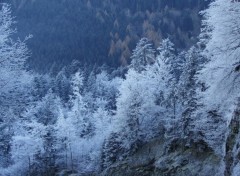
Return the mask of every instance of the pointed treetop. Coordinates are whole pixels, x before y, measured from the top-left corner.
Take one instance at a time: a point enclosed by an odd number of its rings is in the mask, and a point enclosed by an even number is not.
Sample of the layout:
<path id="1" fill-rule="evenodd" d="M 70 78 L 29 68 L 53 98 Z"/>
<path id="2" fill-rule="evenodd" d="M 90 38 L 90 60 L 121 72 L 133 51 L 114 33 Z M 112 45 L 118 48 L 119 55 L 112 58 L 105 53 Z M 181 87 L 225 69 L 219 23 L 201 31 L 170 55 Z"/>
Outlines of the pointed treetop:
<path id="1" fill-rule="evenodd" d="M 142 38 L 137 44 L 136 48 L 133 51 L 133 53 L 131 59 L 132 59 L 131 63 L 131 67 L 135 69 L 136 71 L 140 72 L 145 69 L 146 66 L 151 64 L 155 62 L 155 50 L 154 50 L 151 42 L 146 38 Z"/>

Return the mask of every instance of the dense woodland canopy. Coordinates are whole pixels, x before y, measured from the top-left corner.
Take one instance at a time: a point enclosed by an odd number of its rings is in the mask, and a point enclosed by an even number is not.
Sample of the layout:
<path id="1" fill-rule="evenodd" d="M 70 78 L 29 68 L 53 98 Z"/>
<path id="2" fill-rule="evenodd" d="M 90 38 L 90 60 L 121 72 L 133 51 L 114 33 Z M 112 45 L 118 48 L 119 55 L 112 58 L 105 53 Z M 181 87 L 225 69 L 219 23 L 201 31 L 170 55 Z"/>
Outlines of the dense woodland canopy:
<path id="1" fill-rule="evenodd" d="M 128 23 L 141 24 L 146 15 L 149 20 L 144 22 L 146 26 L 151 26 L 150 19 L 169 22 L 168 18 L 174 20 L 172 15 L 176 13 L 181 16 L 184 11 L 183 7 L 189 8 L 203 8 L 203 1 L 166 1 L 162 0 L 140 1 L 96 1 L 67 1 L 17 1 L 12 1 L 13 6 L 7 3 L 1 3 L 0 16 L 0 169 L 0 176 L 38 176 L 69 175 L 73 173 L 77 175 L 189 175 L 198 175 L 205 176 L 209 175 L 238 176 L 240 172 L 240 76 L 240 20 L 240 1 L 218 0 L 212 1 L 208 7 L 199 13 L 202 15 L 200 34 L 192 41 L 184 40 L 186 46 L 181 46 L 176 36 L 175 26 L 171 36 L 157 31 L 159 38 L 152 37 L 140 29 L 140 34 L 129 25 L 131 35 L 126 39 L 128 34 L 120 32 L 120 24 L 116 17 Z M 38 29 L 47 40 L 40 42 L 41 36 L 36 36 L 37 32 L 32 36 L 22 32 L 26 29 L 31 30 L 31 26 L 24 25 L 24 16 L 36 23 L 37 14 L 31 12 L 36 9 L 40 11 L 45 8 L 36 8 L 41 5 L 51 9 L 47 15 L 53 14 L 62 9 L 63 4 L 68 8 L 88 11 L 90 8 L 94 16 L 81 17 L 96 27 L 94 31 L 89 31 L 82 25 L 77 23 L 74 34 L 83 35 L 85 39 L 76 37 L 71 39 L 72 45 L 80 48 L 79 53 L 89 52 L 99 59 L 103 56 L 93 49 L 78 46 L 77 39 L 86 47 L 96 39 L 95 45 L 100 50 L 105 47 L 94 36 L 97 31 L 99 36 L 110 37 L 114 46 L 118 43 L 116 36 L 105 36 L 106 29 L 99 25 L 101 20 L 112 19 L 118 28 L 108 26 L 112 34 L 119 33 L 119 40 L 124 38 L 135 46 L 126 57 L 128 65 L 115 68 L 90 64 L 77 60 L 65 65 L 60 71 L 52 70 L 44 74 L 34 71 L 34 67 L 28 66 L 35 63 L 39 69 L 39 63 L 48 66 L 48 59 L 56 61 L 58 57 L 53 55 L 40 59 L 46 55 L 40 46 L 38 54 L 33 45 L 39 46 L 44 42 L 44 47 L 55 46 L 54 41 L 62 39 L 55 29 L 46 29 L 39 23 Z M 56 20 L 46 22 L 63 23 L 70 22 L 71 16 L 65 16 L 65 20 L 55 15 Z M 77 48 L 61 49 L 66 56 Z M 93 63 L 99 63 L 88 55 L 83 55 Z M 16 19 L 23 19 L 15 31 Z M 153 28 L 158 31 L 164 30 L 161 25 L 157 25 Z M 185 18 L 191 18 L 193 23 L 198 23 L 199 18 L 195 19 L 189 16 Z M 179 31 L 179 36 L 183 38 L 188 27 L 183 32 Z M 66 28 L 61 28 L 63 39 Z M 115 12 L 115 18 L 111 17 L 110 12 Z M 158 11 L 163 5 L 165 10 Z M 29 8 L 29 10 L 21 11 L 22 8 Z M 89 32 L 83 34 L 84 29 Z M 187 19 L 186 24 L 191 24 Z M 55 8 L 51 8 L 54 3 Z M 170 16 L 162 15 L 166 13 Z"/>
<path id="2" fill-rule="evenodd" d="M 106 64 L 112 67 L 129 64 L 131 53 L 140 38 L 146 37 L 153 41 L 156 49 L 160 41 L 169 36 L 178 49 L 190 48 L 192 44 L 196 43 L 196 39 L 200 31 L 200 18 L 199 11 L 206 7 L 209 1 L 197 0 L 116 0 L 56 0 L 11 0 L 13 15 L 16 16 L 18 31 L 17 37 L 23 38 L 31 33 L 35 39 L 28 41 L 28 47 L 33 52 L 28 61 L 31 67 L 40 72 L 46 72 L 50 69 L 59 71 L 63 66 L 72 62 L 72 60 L 78 60 L 83 63 L 87 63 L 91 65 L 97 64 L 98 65 Z"/>

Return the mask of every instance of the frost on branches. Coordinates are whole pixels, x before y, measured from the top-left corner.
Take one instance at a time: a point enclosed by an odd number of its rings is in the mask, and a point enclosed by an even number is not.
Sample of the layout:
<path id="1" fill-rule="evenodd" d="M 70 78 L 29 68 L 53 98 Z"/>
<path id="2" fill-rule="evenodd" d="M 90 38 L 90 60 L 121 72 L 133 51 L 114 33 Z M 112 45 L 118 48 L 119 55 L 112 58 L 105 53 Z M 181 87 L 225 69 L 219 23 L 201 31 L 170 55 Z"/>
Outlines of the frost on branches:
<path id="1" fill-rule="evenodd" d="M 220 154 L 224 149 L 225 136 L 229 123 L 230 123 L 237 99 L 240 95 L 240 85 L 239 87 L 240 80 L 238 68 L 240 62 L 239 58 L 240 52 L 240 22 L 239 18 L 240 14 L 240 6 L 239 2 L 234 2 L 227 0 L 216 0 L 210 4 L 210 7 L 206 10 L 202 12 L 204 16 L 202 33 L 200 37 L 205 46 L 203 53 L 208 60 L 203 69 L 199 73 L 198 79 L 201 84 L 204 91 L 199 93 L 201 108 L 199 109 L 196 121 L 196 127 L 204 133 L 206 141 Z"/>

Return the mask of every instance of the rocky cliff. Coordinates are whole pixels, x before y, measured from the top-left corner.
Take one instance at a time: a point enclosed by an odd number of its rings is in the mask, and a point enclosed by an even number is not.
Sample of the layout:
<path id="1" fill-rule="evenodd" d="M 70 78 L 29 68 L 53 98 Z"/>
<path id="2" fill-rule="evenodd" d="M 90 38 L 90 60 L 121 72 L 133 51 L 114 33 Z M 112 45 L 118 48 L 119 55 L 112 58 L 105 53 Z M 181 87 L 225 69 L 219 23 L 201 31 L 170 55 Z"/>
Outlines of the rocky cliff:
<path id="1" fill-rule="evenodd" d="M 217 154 L 210 148 L 206 142 L 199 140 L 194 141 L 187 138 L 165 138 L 163 137 L 157 138 L 139 148 L 133 155 L 122 161 L 114 164 L 110 167 L 103 171 L 102 176 L 140 176 L 189 176 L 207 176 L 211 175 L 218 176 L 238 176 L 240 172 L 240 167 L 239 163 L 240 159 L 240 110 L 240 104 L 238 104 L 232 116 L 233 117 L 229 125 L 228 131 L 225 143 L 226 149 L 225 153 Z"/>

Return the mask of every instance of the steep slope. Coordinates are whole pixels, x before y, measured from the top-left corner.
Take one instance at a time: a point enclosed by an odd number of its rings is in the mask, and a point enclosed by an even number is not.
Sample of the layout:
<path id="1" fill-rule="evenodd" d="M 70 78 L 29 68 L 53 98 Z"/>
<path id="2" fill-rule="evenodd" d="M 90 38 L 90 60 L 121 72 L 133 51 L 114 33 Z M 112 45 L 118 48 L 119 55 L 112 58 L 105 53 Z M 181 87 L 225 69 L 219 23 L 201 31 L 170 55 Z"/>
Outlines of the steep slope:
<path id="1" fill-rule="evenodd" d="M 170 176 L 191 175 L 205 176 L 209 175 L 230 176 L 238 176 L 240 169 L 240 160 L 239 156 L 240 146 L 239 139 L 240 121 L 239 105 L 240 89 L 239 83 L 240 81 L 239 63 L 240 45 L 240 23 L 239 19 L 240 13 L 240 6 L 239 1 L 217 0 L 211 3 L 209 8 L 203 12 L 204 15 L 203 26 L 199 44 L 202 48 L 201 53 L 195 61 L 199 60 L 201 54 L 203 58 L 196 75 L 192 75 L 197 80 L 196 89 L 197 97 L 188 97 L 188 101 L 195 98 L 197 101 L 196 109 L 193 110 L 188 117 L 188 121 L 185 121 L 184 113 L 181 114 L 180 121 L 176 121 L 173 126 L 175 132 L 170 135 L 165 134 L 143 145 L 139 145 L 137 151 L 123 160 L 115 163 L 106 169 L 102 175 L 166 175 Z M 177 134 L 183 132 L 178 127 L 183 121 L 187 129 L 183 136 Z M 189 104 L 188 109 L 194 108 L 194 104 Z M 168 118 L 167 115 L 163 114 L 164 118 Z M 186 101 L 184 99 L 179 101 Z M 181 113 L 181 111 L 176 112 Z"/>
<path id="2" fill-rule="evenodd" d="M 160 139 L 156 139 L 141 147 L 135 154 L 125 161 L 117 163 L 113 165 L 103 172 L 102 175 L 115 176 L 113 175 L 126 176 L 139 176 L 137 175 L 146 176 L 183 176 L 187 175 L 191 176 L 202 175 L 200 176 L 213 175 L 217 175 L 219 172 L 221 164 L 221 158 L 216 155 L 208 148 L 202 143 L 197 143 L 186 146 L 185 147 L 186 143 L 182 140 L 174 140 L 171 142 Z"/>

